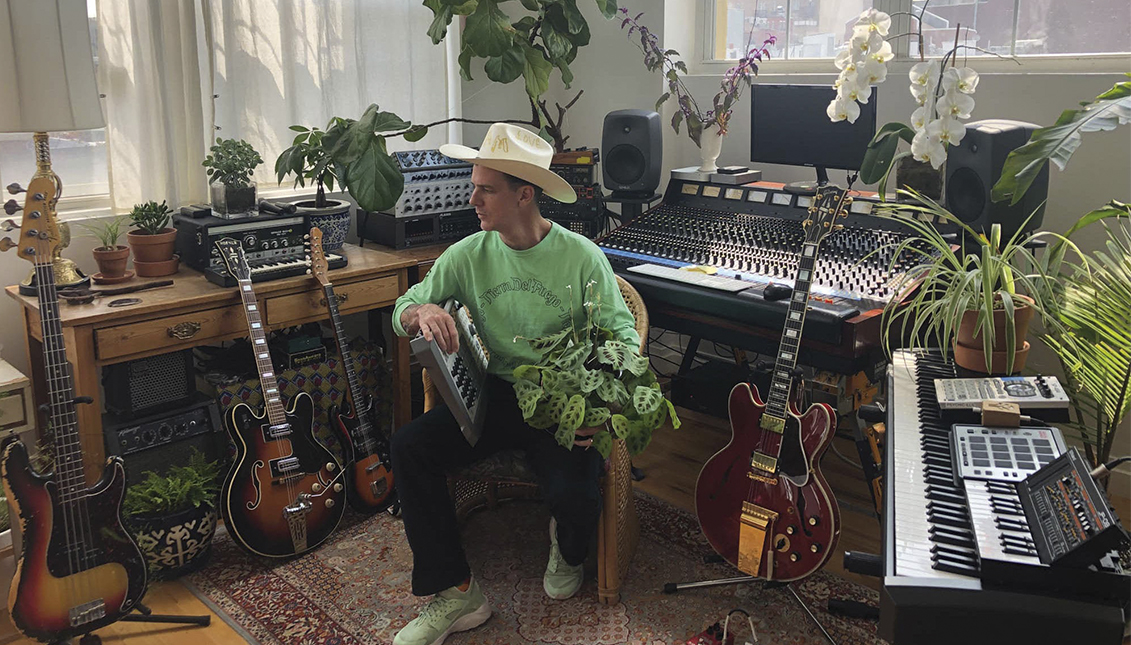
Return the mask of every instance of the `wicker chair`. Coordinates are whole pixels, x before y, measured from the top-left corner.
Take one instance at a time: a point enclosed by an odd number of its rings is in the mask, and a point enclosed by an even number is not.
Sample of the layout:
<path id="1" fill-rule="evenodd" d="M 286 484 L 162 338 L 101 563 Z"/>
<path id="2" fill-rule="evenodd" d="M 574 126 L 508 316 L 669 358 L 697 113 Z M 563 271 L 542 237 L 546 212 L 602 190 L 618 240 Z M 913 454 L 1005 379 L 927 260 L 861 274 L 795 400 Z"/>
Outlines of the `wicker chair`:
<path id="1" fill-rule="evenodd" d="M 598 525 L 598 541 L 597 552 L 599 601 L 605 604 L 616 604 L 619 600 L 620 590 L 639 538 L 639 525 L 633 498 L 630 456 L 623 440 L 615 439 L 601 484 L 603 506 Z M 503 451 L 460 470 L 449 477 L 449 487 L 458 518 L 462 522 L 471 512 L 480 508 L 494 508 L 500 500 L 537 498 L 538 490 L 534 473 L 520 451 Z M 617 281 L 623 297 L 635 319 L 642 350 L 647 339 L 649 327 L 648 315 L 641 296 L 630 284 L 618 276 Z M 425 369 L 423 373 L 424 395 L 424 411 L 430 410 L 439 400 L 439 395 Z"/>

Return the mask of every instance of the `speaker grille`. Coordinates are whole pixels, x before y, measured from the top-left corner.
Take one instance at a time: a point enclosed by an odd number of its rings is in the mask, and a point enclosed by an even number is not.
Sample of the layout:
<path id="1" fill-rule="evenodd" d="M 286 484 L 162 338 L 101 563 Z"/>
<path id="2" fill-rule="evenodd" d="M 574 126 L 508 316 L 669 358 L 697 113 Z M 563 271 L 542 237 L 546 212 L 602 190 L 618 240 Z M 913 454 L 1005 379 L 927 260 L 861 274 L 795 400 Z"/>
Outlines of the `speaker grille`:
<path id="1" fill-rule="evenodd" d="M 608 175 L 618 184 L 627 186 L 636 182 L 641 179 L 645 171 L 645 158 L 637 147 L 625 144 L 619 144 L 606 153 L 604 161 Z"/>
<path id="2" fill-rule="evenodd" d="M 195 390 L 192 350 L 188 349 L 135 360 L 105 367 L 103 374 L 107 408 L 116 414 L 145 414 L 163 407 L 179 405 L 191 398 Z"/>
<path id="3" fill-rule="evenodd" d="M 978 221 L 981 217 L 986 205 L 986 187 L 978 173 L 967 165 L 956 170 L 949 179 L 946 188 L 946 203 L 951 212 L 967 224 Z"/>

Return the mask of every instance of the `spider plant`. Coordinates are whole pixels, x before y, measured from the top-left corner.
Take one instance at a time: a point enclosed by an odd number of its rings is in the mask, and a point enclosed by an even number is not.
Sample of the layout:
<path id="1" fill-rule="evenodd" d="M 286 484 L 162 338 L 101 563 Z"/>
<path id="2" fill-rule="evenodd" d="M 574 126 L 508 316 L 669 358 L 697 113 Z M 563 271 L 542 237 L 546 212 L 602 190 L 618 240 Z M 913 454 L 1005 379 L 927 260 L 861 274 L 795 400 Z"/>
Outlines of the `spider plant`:
<path id="1" fill-rule="evenodd" d="M 1131 408 L 1131 241 L 1131 223 L 1123 219 L 1114 225 L 1106 225 L 1107 240 L 1104 248 L 1093 252 L 1080 262 L 1064 264 L 1058 280 L 1051 283 L 1055 306 L 1047 313 L 1058 322 L 1042 339 L 1059 357 L 1066 379 L 1066 390 L 1076 416 L 1069 425 L 1079 432 L 1088 457 L 1095 466 L 1105 463 L 1109 458 L 1116 430 Z M 1131 207 L 1113 201 L 1106 209 L 1122 212 L 1122 218 L 1131 217 Z"/>
<path id="2" fill-rule="evenodd" d="M 1016 348 L 1024 343 L 1024 329 L 1019 339 L 1015 325 L 1016 314 L 1028 306 L 1038 313 L 1044 311 L 1047 292 L 1045 267 L 1026 245 L 1046 233 L 1023 234 L 1019 231 L 1007 240 L 1002 240 L 1000 225 L 994 223 L 988 237 L 974 230 L 933 200 L 913 190 L 899 190 L 909 202 L 881 204 L 876 213 L 904 224 L 914 233 L 894 246 L 890 269 L 895 272 L 898 259 L 909 258 L 911 267 L 903 272 L 893 288 L 895 293 L 906 294 L 919 287 L 909 299 L 893 298 L 885 308 L 882 326 L 883 342 L 889 353 L 895 343 L 905 340 L 914 348 L 937 346 L 947 359 L 956 342 L 963 317 L 968 312 L 976 312 L 973 337 L 981 341 L 987 374 L 991 372 L 994 351 L 1004 349 L 1006 354 L 1005 373 L 1013 373 Z M 932 222 L 955 225 L 962 239 L 955 242 Z M 995 311 L 1004 315 L 1004 339 L 999 339 L 995 330 Z"/>

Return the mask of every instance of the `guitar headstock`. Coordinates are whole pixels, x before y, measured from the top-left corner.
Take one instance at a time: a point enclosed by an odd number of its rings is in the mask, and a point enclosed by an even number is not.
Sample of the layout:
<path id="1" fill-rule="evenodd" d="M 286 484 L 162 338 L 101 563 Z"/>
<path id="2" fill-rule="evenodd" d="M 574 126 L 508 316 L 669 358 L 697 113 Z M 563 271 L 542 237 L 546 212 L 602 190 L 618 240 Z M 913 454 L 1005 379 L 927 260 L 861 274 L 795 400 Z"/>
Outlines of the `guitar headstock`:
<path id="1" fill-rule="evenodd" d="M 847 217 L 848 208 L 852 201 L 845 189 L 832 185 L 826 185 L 820 187 L 809 208 L 807 217 L 802 223 L 806 236 L 805 243 L 818 243 L 823 240 L 825 236 L 843 226 L 836 223 L 837 218 Z"/>
<path id="2" fill-rule="evenodd" d="M 0 242 L 0 250 L 7 250 L 16 245 L 18 256 L 33 263 L 47 264 L 52 262 L 55 252 L 61 241 L 61 233 L 55 217 L 55 204 L 57 193 L 57 186 L 55 178 L 49 175 L 34 177 L 27 190 L 20 230 L 19 243 L 14 243 L 6 238 Z"/>
<path id="3" fill-rule="evenodd" d="M 329 267 L 323 249 L 322 243 L 323 235 L 319 227 L 312 227 L 309 232 L 309 248 L 311 264 L 311 272 L 321 285 L 324 287 L 330 284 L 328 273 Z"/>
<path id="4" fill-rule="evenodd" d="M 235 239 L 225 237 L 215 242 L 214 244 L 230 275 L 237 280 L 250 280 L 251 276 L 251 272 L 242 248 L 242 243 Z"/>

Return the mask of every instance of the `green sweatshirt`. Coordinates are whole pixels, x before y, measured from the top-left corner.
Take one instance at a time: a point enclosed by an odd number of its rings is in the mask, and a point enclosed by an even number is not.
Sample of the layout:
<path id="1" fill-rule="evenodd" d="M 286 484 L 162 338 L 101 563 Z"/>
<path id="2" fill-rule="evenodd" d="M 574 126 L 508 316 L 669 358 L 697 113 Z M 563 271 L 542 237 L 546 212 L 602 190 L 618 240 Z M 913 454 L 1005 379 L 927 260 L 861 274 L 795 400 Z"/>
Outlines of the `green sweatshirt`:
<path id="1" fill-rule="evenodd" d="M 539 357 L 524 340 L 514 341 L 515 336 L 537 338 L 561 331 L 572 321 L 576 329 L 583 329 L 586 318 L 584 303 L 587 283 L 593 281 L 593 298 L 600 298 L 599 325 L 611 330 L 618 339 L 636 348 L 640 343 L 632 315 L 625 304 L 609 262 L 595 243 L 554 223 L 546 237 L 529 250 L 514 250 L 507 246 L 496 232 L 480 232 L 455 243 L 440 256 L 422 281 L 412 287 L 397 300 L 393 316 L 394 331 L 400 336 L 407 335 L 401 324 L 401 313 L 412 304 L 441 304 L 452 296 L 468 308 L 479 334 L 491 354 L 488 372 L 513 383 L 513 370 L 520 365 L 538 363 Z"/>

